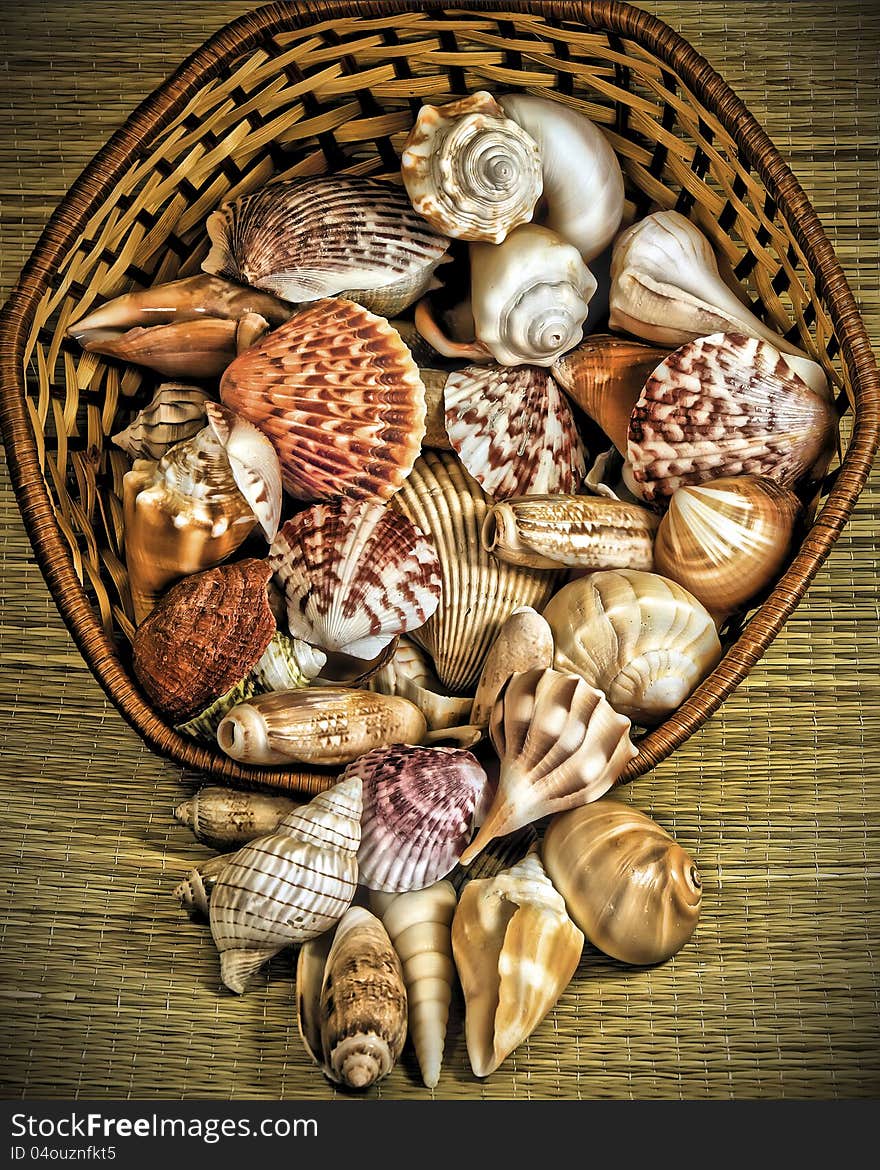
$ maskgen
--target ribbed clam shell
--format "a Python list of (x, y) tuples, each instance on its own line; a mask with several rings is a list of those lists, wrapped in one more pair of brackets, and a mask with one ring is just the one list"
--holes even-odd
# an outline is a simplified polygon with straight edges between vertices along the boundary
[[(207, 229), (213, 245), (202, 269), (266, 290), (287, 301), (301, 303), (344, 294), (389, 317), (401, 312), (427, 289), (436, 266), (445, 258), (448, 239), (435, 233), (413, 209), (405, 193), (392, 184), (358, 176), (338, 174), (276, 181), (227, 203), (207, 218)], [(388, 296), (389, 286), (396, 286), (394, 299)], [(371, 299), (372, 290), (377, 290), (381, 299)]]
[(657, 367), (647, 381), (632, 414), (628, 432), (627, 457), (644, 500), (663, 503), (680, 487), (727, 475), (759, 474), (769, 476), (790, 487), (821, 474), (831, 453), (836, 421), (832, 405), (793, 373), (781, 352), (768, 342), (736, 333), (703, 336), (673, 352)]
[(638, 753), (630, 738), (630, 719), (616, 712), (600, 690), (586, 683), (579, 675), (550, 669), (535, 669), (513, 674), (500, 693), (490, 716), (489, 734), (501, 762), (498, 784), (494, 799), (476, 837), (460, 857), (466, 866), (489, 841), (510, 833), (545, 816), (595, 800), (611, 788), (627, 762)]
[(225, 371), (221, 384), (222, 401), (257, 426), (272, 440), (281, 461), (284, 486), (295, 497), (306, 500), (328, 499), (338, 496), (387, 498), (399, 489), (417, 457), (425, 430), (424, 388), (409, 350), (388, 322), (348, 300), (328, 299), (297, 312), (290, 321), (238, 357)]
[(217, 849), (226, 849), (243, 844), (274, 831), (285, 816), (303, 803), (285, 796), (242, 791), (214, 785), (205, 785), (192, 797), (175, 808), (174, 817), (181, 824), (190, 828), (198, 841)]
[(794, 528), (802, 509), (796, 495), (768, 477), (736, 476), (679, 488), (673, 495), (656, 534), (655, 559), (657, 571), (684, 586), (717, 617), (741, 608), (768, 587), (782, 570), (790, 554)]
[(433, 616), (411, 636), (431, 654), (440, 682), (452, 692), (464, 693), (474, 688), (489, 650), (506, 618), (518, 607), (528, 605), (541, 610), (559, 583), (561, 573), (510, 566), (497, 560), (482, 547), (480, 533), (489, 504), (483, 490), (467, 475), (454, 453), (425, 450), (403, 488), (393, 497), (391, 506), (405, 515), (434, 542), (441, 568), (441, 601)]
[(545, 868), (556, 888), (564, 898), (569, 914), (594, 946), (622, 962), (639, 965), (660, 963), (683, 948), (695, 930), (701, 909), (702, 885), (700, 875), (692, 858), (660, 825), (638, 809), (613, 798), (603, 798), (583, 807), (553, 816), (545, 832), (541, 848)]
[(415, 210), (438, 231), (455, 238), (501, 243), (511, 229), (531, 219), (543, 186), (540, 152), (534, 140), (502, 110), (490, 93), (481, 90), (464, 99), (441, 106), (423, 104), (401, 154), (401, 176)]
[(487, 726), (496, 700), (505, 683), (512, 674), (538, 668), (544, 669), (552, 666), (554, 651), (552, 633), (546, 619), (533, 608), (526, 606), (515, 609), (503, 624), (485, 660), (476, 689), (470, 715), (470, 723), (479, 726)]
[(440, 567), (432, 545), (412, 523), (375, 500), (338, 500), (306, 509), (286, 522), (273, 543), (268, 557), (277, 580), (285, 592), (290, 633), (328, 651), (339, 651), (364, 659), (372, 659), (398, 635), (421, 626), (436, 609), (440, 596)]
[(637, 724), (659, 723), (682, 703), (715, 666), (723, 653), (714, 621), (702, 604), (680, 585), (657, 574), (631, 570), (597, 571), (564, 585), (542, 611), (553, 632), (555, 648), (554, 666), (559, 670), (573, 672), (604, 692), (611, 706)]
[(488, 366), (472, 366), (449, 374), (445, 387), (446, 431), (452, 445), (468, 472), (480, 483), (486, 493), (497, 499), (534, 493), (576, 493), (586, 473), (585, 452), (569, 403), (546, 370), (533, 367), (512, 368), (493, 364)]
[(208, 392), (198, 387), (178, 382), (167, 382), (160, 385), (150, 403), (140, 411), (126, 428), (112, 436), (112, 442), (134, 459), (160, 460), (170, 447), (197, 434), (206, 425), (205, 404), (212, 398)]
[(357, 886), (357, 851), (360, 840), (361, 786), (358, 779), (349, 777), (285, 816), (275, 833), (257, 839), (244, 846), (222, 872), (210, 899), (211, 932), (220, 953), (223, 982), (233, 991), (242, 993), (249, 978), (263, 962), (286, 946), (303, 942), (328, 929), (342, 916), (350, 904)]
[(450, 873), (471, 837), (475, 813), (488, 780), (484, 770), (472, 753), (458, 748), (400, 745), (368, 752), (346, 768), (344, 777), (357, 777), (363, 782), (363, 809), (361, 845), (358, 856), (361, 882), (373, 890), (394, 893), (424, 888)]
[(623, 568), (652, 570), (654, 537), (658, 524), (658, 517), (642, 507), (599, 497), (568, 495), (536, 495), (509, 499), (490, 507), (481, 535), (485, 547), (495, 556), (510, 563), (538, 568), (552, 568), (559, 565), (588, 569)]

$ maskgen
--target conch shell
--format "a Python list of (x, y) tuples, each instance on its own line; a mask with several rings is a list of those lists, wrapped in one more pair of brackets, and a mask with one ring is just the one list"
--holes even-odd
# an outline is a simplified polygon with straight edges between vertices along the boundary
[(174, 817), (181, 824), (190, 828), (198, 841), (220, 850), (242, 845), (258, 837), (274, 832), (283, 818), (303, 803), (284, 796), (242, 791), (208, 784), (201, 788), (194, 796), (178, 805), (174, 811)]
[(470, 713), (470, 724), (486, 728), (499, 693), (512, 674), (533, 669), (545, 669), (552, 666), (554, 651), (552, 633), (546, 619), (531, 606), (522, 606), (514, 610), (503, 624), (487, 655), (479, 678)]
[(557, 1002), (576, 971), (583, 950), (584, 936), (569, 917), (563, 899), (548, 879), (537, 853), (529, 853), (523, 861), (490, 879), (472, 880), (464, 887), (452, 922), (452, 948), (465, 999), (467, 1051), (473, 1072), (477, 1077), (487, 1077), (532, 1033)]
[(142, 409), (126, 428), (112, 436), (112, 441), (133, 459), (160, 460), (170, 447), (196, 435), (207, 423), (205, 405), (212, 395), (201, 388), (178, 382), (167, 382), (160, 385), (150, 403)]
[(535, 141), (515, 122), (508, 118), (489, 92), (480, 91), (443, 106), (423, 105), (407, 138), (401, 157), (401, 178), (415, 210), (439, 232), (455, 238), (500, 244), (513, 228), (530, 220), (543, 187), (541, 157)]
[(687, 943), (697, 924), (701, 906), (702, 884), (698, 869), (687, 852), (657, 823), (636, 808), (614, 798), (603, 798), (588, 805), (553, 816), (545, 832), (541, 848), (545, 869), (566, 903), (569, 913), (593, 945), (618, 960), (635, 965), (657, 964), (669, 958)]
[(302, 943), (328, 929), (341, 918), (350, 905), (357, 886), (357, 850), (360, 842), (361, 782), (352, 777), (315, 796), (309, 803), (287, 814), (273, 834), (259, 838), (244, 846), (220, 875), (210, 899), (210, 922), (213, 937), (221, 956), (221, 975), (226, 986), (241, 995), (249, 978), (268, 959), (288, 945)]

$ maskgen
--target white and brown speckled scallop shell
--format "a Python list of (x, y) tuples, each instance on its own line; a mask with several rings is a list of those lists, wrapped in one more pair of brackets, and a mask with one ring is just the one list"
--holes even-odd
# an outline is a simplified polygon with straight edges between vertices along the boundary
[(371, 660), (397, 636), (421, 626), (436, 609), (440, 596), (440, 566), (431, 542), (406, 519), (375, 500), (338, 500), (323, 504), (316, 504), (286, 521), (272, 545), (268, 559), (286, 596), (288, 625), (294, 636), (327, 651), (337, 651)]
[(585, 452), (569, 402), (547, 370), (532, 366), (508, 367), (494, 364), (487, 366), (471, 366), (450, 374), (445, 385), (446, 431), (450, 441), (467, 470), (494, 499), (538, 493), (543, 494), (576, 493), (586, 473)]
[(272, 440), (280, 459), (285, 490), (302, 500), (328, 499), (338, 496), (387, 498), (400, 488), (418, 455), (425, 430), (425, 395), (418, 369), (406, 345), (387, 321), (347, 299), (326, 299), (299, 311), (288, 322), (239, 356), (225, 371), (221, 384), (221, 400), (260, 428)]

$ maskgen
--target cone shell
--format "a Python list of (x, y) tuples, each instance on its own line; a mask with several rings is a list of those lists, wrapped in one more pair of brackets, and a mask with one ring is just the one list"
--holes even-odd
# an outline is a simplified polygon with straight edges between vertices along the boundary
[(397, 635), (421, 626), (436, 609), (440, 596), (440, 567), (432, 545), (412, 523), (375, 500), (337, 500), (327, 504), (317, 504), (287, 521), (271, 547), (269, 561), (286, 597), (290, 633), (328, 651), (339, 651), (364, 659), (374, 659)]
[(493, 1073), (512, 1051), (531, 1035), (559, 999), (578, 967), (585, 937), (568, 916), (564, 901), (551, 884), (536, 853), (529, 853), (522, 862), (490, 879), (470, 881), (462, 892), (452, 925), (452, 949), (465, 1000), (465, 1025), (468, 1056), (475, 1076), (486, 1077)]
[(821, 475), (831, 453), (836, 424), (833, 406), (794, 374), (777, 348), (765, 341), (734, 332), (702, 337), (677, 349), (656, 368), (646, 383), (630, 419), (626, 454), (643, 499), (663, 504), (679, 487), (725, 476), (749, 474), (767, 475), (790, 487)]
[(586, 474), (585, 453), (569, 403), (547, 371), (533, 367), (510, 368), (494, 364), (487, 366), (471, 366), (449, 374), (445, 387), (446, 429), (450, 442), (468, 471), (487, 493), (497, 499), (536, 493), (574, 493)]
[(637, 751), (630, 738), (630, 720), (613, 709), (602, 693), (578, 676), (551, 669), (537, 669), (511, 675), (494, 706), (488, 731), (501, 763), (498, 786), (491, 806), (477, 835), (460, 858), (464, 866), (477, 856), (486, 843), (551, 814), (592, 801), (605, 794)]
[(551, 630), (543, 616), (529, 606), (515, 609), (503, 624), (486, 658), (477, 686), (470, 715), (470, 722), (477, 726), (488, 726), (493, 707), (502, 688), (512, 674), (533, 669), (544, 669), (552, 666), (554, 650)]
[(216, 849), (226, 849), (242, 845), (256, 838), (273, 832), (284, 817), (303, 803), (284, 796), (241, 791), (218, 786), (207, 785), (200, 789), (193, 797), (177, 806), (174, 811), (175, 820), (191, 829), (196, 839)]
[(429, 287), (435, 268), (446, 258), (447, 238), (436, 234), (412, 208), (405, 193), (392, 184), (358, 176), (336, 174), (272, 182), (223, 206), (207, 218), (207, 229), (213, 245), (203, 265), (204, 270), (266, 290), (289, 302), (303, 303), (344, 294), (386, 317), (394, 316), (416, 300)]
[(549, 876), (564, 898), (570, 915), (593, 945), (614, 958), (635, 965), (656, 964), (669, 958), (685, 945), (693, 933), (700, 915), (702, 886), (700, 875), (690, 855), (659, 825), (648, 816), (624, 802), (605, 797), (583, 807), (559, 814), (550, 821), (542, 842), (542, 856)]
[(661, 722), (683, 702), (714, 667), (723, 653), (714, 621), (702, 604), (680, 585), (657, 574), (630, 570), (609, 570), (589, 574), (562, 587), (543, 611), (553, 633), (555, 646), (555, 668), (577, 674), (605, 693), (611, 706), (637, 724), (648, 725)]
[(210, 899), (210, 921), (212, 934), (221, 956), (221, 971), (224, 984), (240, 995), (249, 978), (266, 960), (286, 946), (301, 943), (325, 931), (341, 917), (351, 903), (357, 884), (357, 851), (360, 841), (361, 785), (357, 779), (347, 779), (285, 816), (274, 834), (258, 838), (242, 848), (220, 876)]
[(317, 500), (338, 496), (387, 498), (400, 488), (417, 458), (425, 431), (425, 391), (410, 351), (387, 321), (346, 300), (328, 299), (300, 311), (289, 322), (241, 355), (227, 369), (220, 384), (222, 401), (259, 427), (272, 441), (280, 458), (285, 489), (298, 499)]
[(559, 583), (561, 572), (514, 567), (500, 562), (482, 547), (480, 533), (489, 504), (480, 486), (468, 476), (453, 453), (425, 450), (404, 487), (392, 500), (392, 508), (403, 513), (433, 541), (441, 567), (441, 601), (435, 613), (424, 625), (412, 633), (413, 640), (429, 652), (442, 685), (454, 693), (472, 692), (491, 646), (509, 614), (524, 605), (542, 609)]
[(138, 413), (128, 427), (112, 436), (112, 442), (123, 450), (133, 459), (160, 460), (170, 447), (195, 435), (206, 425), (205, 403), (212, 398), (208, 392), (198, 387), (178, 382), (167, 382), (160, 385), (150, 403)]
[(685, 587), (718, 618), (744, 606), (774, 582), (790, 556), (794, 528), (802, 510), (796, 495), (768, 477), (740, 476), (719, 479), (677, 489), (658, 528), (655, 550), (656, 570)]

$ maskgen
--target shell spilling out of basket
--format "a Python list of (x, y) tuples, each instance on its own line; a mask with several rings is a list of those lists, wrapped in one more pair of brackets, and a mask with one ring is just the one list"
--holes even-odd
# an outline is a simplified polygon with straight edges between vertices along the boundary
[(121, 485), (136, 678), (167, 724), (247, 765), (308, 773), (313, 799), (206, 788), (176, 814), (219, 853), (177, 887), (180, 903), (208, 915), (225, 986), (241, 994), (270, 957), (295, 947), (297, 1017), (304, 1047), (331, 1081), (361, 1089), (386, 1076), (411, 1038), (426, 1085), (438, 1084), (453, 987), (463, 991), (467, 1050), (474, 1075), (487, 1077), (542, 1024), (590, 947), (629, 965), (662, 963), (686, 945), (700, 916), (701, 882), (694, 860), (653, 818), (610, 794), (646, 734), (684, 705), (721, 659), (730, 622), (743, 621), (785, 572), (834, 448), (838, 421), (822, 366), (758, 319), (722, 277), (709, 239), (682, 214), (660, 208), (627, 221), (623, 173), (606, 136), (589, 119), (551, 98), (480, 91), (442, 106), (424, 104), (400, 154), (400, 183), (343, 173), (268, 182), (219, 206), (205, 221), (211, 245), (201, 274), (111, 300), (68, 328), (85, 349), (155, 371), (154, 398), (113, 437), (133, 462)]

